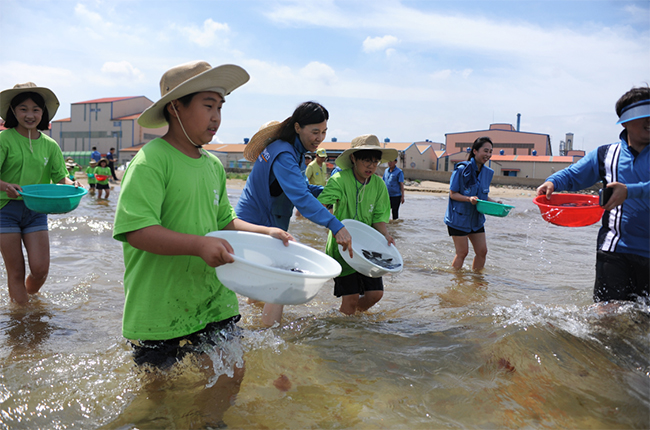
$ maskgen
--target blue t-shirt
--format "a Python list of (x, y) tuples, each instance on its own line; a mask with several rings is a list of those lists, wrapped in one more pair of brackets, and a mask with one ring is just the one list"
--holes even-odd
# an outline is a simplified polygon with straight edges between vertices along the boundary
[(403, 171), (396, 166), (395, 166), (392, 172), (388, 167), (384, 172), (383, 179), (386, 184), (388, 191), (390, 197), (397, 197), (402, 195), (401, 188), (400, 184), (404, 182), (404, 178)]
[(98, 151), (96, 150), (91, 153), (91, 158), (99, 163), (99, 162), (101, 158), (101, 153)]

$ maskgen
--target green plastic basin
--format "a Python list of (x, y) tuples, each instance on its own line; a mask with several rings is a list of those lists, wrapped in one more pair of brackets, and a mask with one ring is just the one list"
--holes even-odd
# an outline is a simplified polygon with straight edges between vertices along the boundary
[(62, 184), (36, 184), (22, 186), (23, 191), (18, 193), (22, 196), (24, 203), (30, 210), (41, 213), (50, 214), (57, 214), (70, 212), (78, 206), (82, 197), (89, 191), (82, 187), (78, 188), (72, 185)]
[(514, 206), (492, 202), (478, 199), (476, 207), (479, 212), (488, 215), (500, 217), (504, 217), (508, 215), (510, 211), (514, 208)]

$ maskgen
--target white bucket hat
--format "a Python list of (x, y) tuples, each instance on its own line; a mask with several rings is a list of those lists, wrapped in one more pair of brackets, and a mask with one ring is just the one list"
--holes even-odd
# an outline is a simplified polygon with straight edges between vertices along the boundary
[(0, 117), (6, 120), (10, 105), (15, 96), (25, 92), (33, 92), (42, 96), (49, 115), (48, 122), (53, 118), (60, 105), (59, 101), (55, 94), (50, 89), (43, 87), (38, 87), (33, 81), (21, 84), (16, 84), (12, 89), (8, 89), (0, 92)]
[(206, 61), (195, 61), (174, 67), (163, 74), (160, 83), (161, 98), (142, 113), (138, 119), (140, 125), (147, 128), (158, 128), (167, 125), (163, 112), (167, 104), (171, 101), (193, 93), (207, 91), (217, 92), (224, 97), (240, 86), (246, 83), (250, 78), (249, 74), (241, 67), (234, 65), (223, 65), (213, 68)]
[(351, 148), (345, 150), (336, 160), (336, 164), (343, 169), (348, 169), (352, 167), (352, 163), (350, 159), (350, 155), (358, 151), (365, 150), (377, 150), (382, 152), (382, 158), (379, 164), (395, 160), (398, 155), (398, 150), (391, 148), (382, 148), (378, 139), (375, 135), (365, 135), (359, 136), (353, 139), (351, 143)]

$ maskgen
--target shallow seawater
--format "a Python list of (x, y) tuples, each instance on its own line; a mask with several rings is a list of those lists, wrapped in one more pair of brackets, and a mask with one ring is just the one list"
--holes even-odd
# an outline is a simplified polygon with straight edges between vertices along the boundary
[[(344, 316), (337, 311), (339, 303), (332, 294), (333, 284), (330, 280), (309, 304), (286, 307), (283, 324), (269, 329), (260, 326), (261, 307), (239, 299), (244, 337), (212, 360), (218, 374), (245, 362), (244, 378), (239, 393), (222, 418), (228, 428), (384, 428), (389, 429), (478, 428), (648, 428), (650, 421), (650, 308), (639, 303), (594, 307), (592, 300), (597, 225), (580, 228), (562, 228), (545, 223), (529, 197), (503, 201), (517, 207), (505, 218), (489, 217), (486, 225), (489, 254), (484, 273), (449, 270), (454, 248), (442, 221), (447, 202), (440, 194), (410, 194), (399, 212), (403, 220), (388, 226), (404, 259), (404, 272), (384, 278), (385, 294), (381, 302), (364, 315)], [(110, 237), (118, 189), (106, 203), (86, 197), (75, 212), (50, 217), (51, 267), (48, 281), (30, 307), (21, 308), (9, 303), (4, 265), (0, 274), (0, 428), (201, 428), (191, 413), (199, 402), (209, 409), (212, 399), (204, 396), (216, 379), (203, 377), (204, 368), (188, 362), (179, 366), (178, 375), (152, 391), (142, 391), (149, 375), (134, 370), (130, 348), (121, 335), (123, 261), (121, 245)], [(323, 251), (327, 230), (304, 219), (294, 219), (290, 230), (297, 240)], [(233, 205), (240, 191), (229, 190)], [(464, 265), (471, 266), (472, 251)]]

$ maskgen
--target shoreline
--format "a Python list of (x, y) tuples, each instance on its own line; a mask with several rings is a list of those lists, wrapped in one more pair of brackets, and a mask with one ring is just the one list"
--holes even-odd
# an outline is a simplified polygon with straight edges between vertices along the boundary
[[(490, 197), (495, 198), (534, 198), (536, 195), (536, 188), (518, 187), (506, 185), (492, 185), (490, 188)], [(405, 190), (407, 195), (421, 193), (448, 194), (449, 190), (449, 184), (444, 182), (426, 181), (417, 182), (413, 181), (405, 181)], [(233, 189), (242, 190), (246, 182), (244, 179), (227, 179), (227, 187)], [(88, 188), (87, 175), (78, 171), (74, 178), (81, 183), (84, 187)], [(111, 189), (115, 186), (120, 184), (119, 180), (118, 182), (109, 182)], [(124, 172), (117, 170), (116, 175), (120, 180)]]
[[(449, 183), (430, 181), (421, 181), (420, 183), (409, 181), (405, 183), (405, 191), (407, 195), (421, 193), (448, 194), (449, 190)], [(536, 196), (536, 190), (531, 188), (495, 185), (490, 187), (490, 197), (495, 198), (532, 198)], [(232, 189), (243, 189), (246, 181), (241, 179), (227, 179), (227, 186)]]

